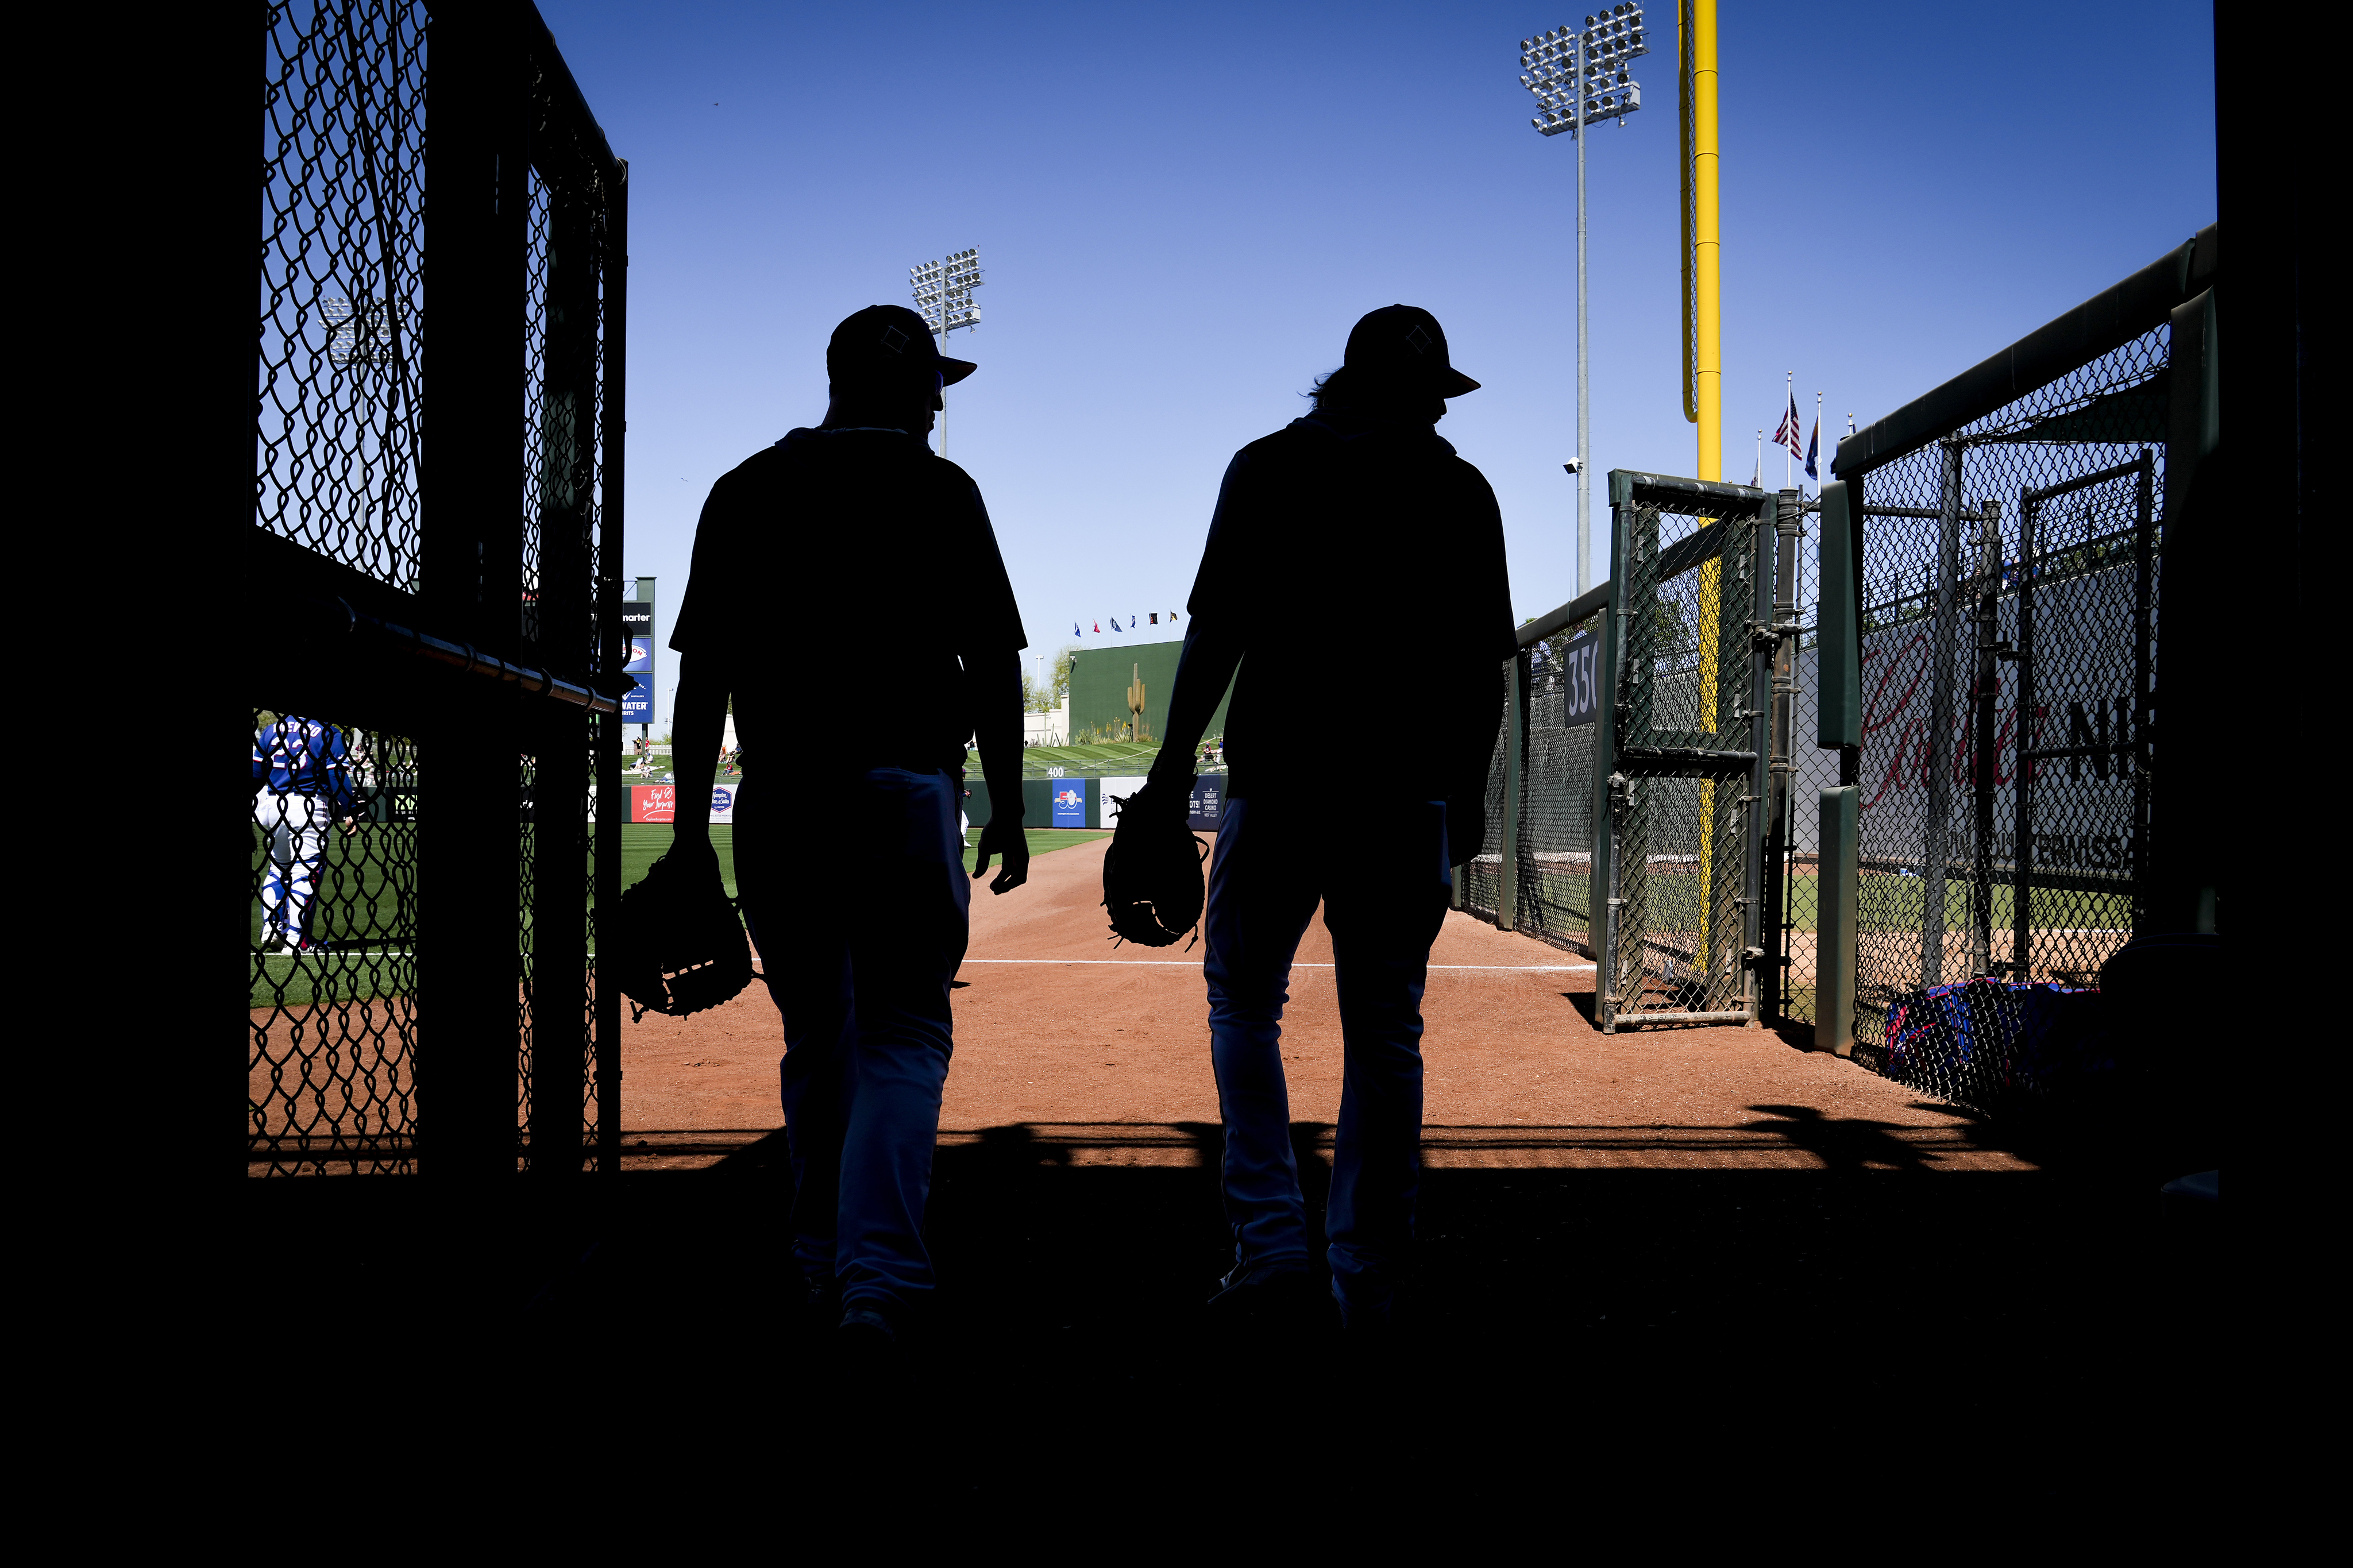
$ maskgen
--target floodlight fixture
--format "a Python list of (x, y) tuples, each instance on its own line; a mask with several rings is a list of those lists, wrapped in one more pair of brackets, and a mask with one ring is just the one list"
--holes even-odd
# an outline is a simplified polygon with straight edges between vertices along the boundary
[(1630, 1), (1586, 18), (1582, 30), (1562, 26), (1521, 41), (1522, 85), (1538, 99), (1539, 113), (1530, 125), (1546, 137), (1565, 132), (1578, 137), (1585, 126), (1605, 120), (1622, 120), (1641, 107), (1641, 85), (1629, 75), (1628, 61), (1650, 52), (1641, 5)]
[(916, 311), (944, 344), (952, 331), (976, 328), (982, 314), (972, 300), (972, 291), (985, 282), (976, 247), (954, 253), (941, 260), (930, 260), (909, 269)]
[(320, 302), (322, 314), (329, 328), (328, 357), (332, 363), (340, 366), (390, 364), (393, 360), (391, 335), (393, 315), (390, 301), (375, 299), (323, 298)]

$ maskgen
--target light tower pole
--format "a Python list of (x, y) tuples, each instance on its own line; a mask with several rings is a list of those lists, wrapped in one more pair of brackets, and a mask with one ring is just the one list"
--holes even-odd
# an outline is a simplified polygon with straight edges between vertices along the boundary
[[(944, 354), (952, 331), (977, 328), (982, 312), (972, 301), (972, 290), (983, 285), (976, 247), (952, 254), (943, 260), (927, 261), (910, 269), (911, 287), (917, 312), (939, 340)], [(941, 457), (946, 455), (946, 415), (944, 395), (939, 426)]]
[(1585, 17), (1582, 30), (1564, 26), (1521, 42), (1522, 85), (1536, 96), (1543, 111), (1530, 122), (1544, 136), (1569, 133), (1577, 143), (1577, 455), (1569, 468), (1577, 482), (1576, 587), (1580, 597), (1589, 586), (1590, 507), (1586, 158), (1584, 130), (1606, 120), (1619, 121), (1641, 108), (1641, 87), (1628, 75), (1630, 60), (1649, 52), (1641, 5), (1632, 0)]

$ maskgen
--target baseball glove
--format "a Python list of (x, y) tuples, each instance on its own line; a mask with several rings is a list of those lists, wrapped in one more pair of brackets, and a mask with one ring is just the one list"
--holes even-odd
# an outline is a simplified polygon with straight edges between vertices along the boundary
[(607, 957), (620, 989), (640, 1010), (681, 1016), (721, 1005), (743, 991), (754, 976), (744, 924), (712, 861), (666, 855), (653, 864), (643, 879), (623, 892), (619, 904), (617, 937)]
[(1208, 849), (1186, 826), (1191, 780), (1183, 782), (1150, 780), (1133, 795), (1113, 798), (1118, 808), (1113, 842), (1103, 859), (1104, 902), (1115, 937), (1154, 948), (1169, 945), (1196, 928), (1205, 905), (1202, 865)]

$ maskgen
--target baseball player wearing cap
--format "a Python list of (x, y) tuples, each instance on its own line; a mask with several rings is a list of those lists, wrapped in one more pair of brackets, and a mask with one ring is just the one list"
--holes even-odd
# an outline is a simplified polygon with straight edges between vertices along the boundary
[[(678, 806), (675, 849), (718, 875), (707, 832), (712, 767), (731, 692), (745, 761), (733, 845), (743, 908), (786, 1030), (781, 1088), (794, 1176), (793, 1248), (818, 1311), (837, 1319), (846, 1350), (885, 1355), (934, 1287), (922, 1226), (952, 1039), (949, 986), (967, 944), (969, 896), (958, 820), (966, 738), (976, 741), (991, 799), (972, 879), (1004, 858), (991, 890), (1001, 894), (1025, 882), (1029, 854), (1021, 822), (1022, 628), (986, 509), (970, 478), (927, 445), (944, 388), (976, 367), (940, 356), (923, 321), (907, 309), (875, 306), (845, 319), (827, 351), (832, 400), (819, 426), (798, 429), (720, 479), (704, 505), (672, 647), (681, 655), (675, 708)], [(914, 721), (860, 742), (795, 748), (796, 723), (823, 696), (814, 684), (843, 647), (859, 647), (862, 679), (904, 701)], [(855, 584), (885, 584), (900, 614), (888, 636), (876, 637)], [(846, 831), (857, 835), (863, 853), (847, 876), (830, 868)]]
[[(1485, 479), (1434, 431), (1446, 402), (1479, 385), (1451, 368), (1443, 330), (1428, 311), (1398, 304), (1364, 316), (1348, 337), (1344, 367), (1316, 384), (1314, 412), (1240, 451), (1226, 472), (1197, 578), (1160, 759), (1130, 810), (1184, 811), (1196, 748), (1229, 680), (1234, 684), (1223, 741), (1230, 772), (1204, 919), (1212, 1062), (1224, 1121), (1223, 1191), (1235, 1251), (1211, 1310), (1224, 1321), (1311, 1323), (1323, 1313), (1293, 1147), (1279, 1028), (1293, 956), (1320, 900), (1333, 940), (1346, 1063), (1326, 1222), (1329, 1289), (1351, 1333), (1388, 1329), (1411, 1257), (1422, 1102), (1421, 1012), (1430, 948), (1444, 919), (1453, 868), (1477, 854), (1483, 831), (1484, 781), (1502, 712), (1502, 666), (1515, 650), (1499, 509)], [(1390, 710), (1424, 716), (1423, 744), (1335, 790), (1319, 775), (1314, 799), (1281, 749), (1290, 701), (1280, 661), (1244, 658), (1298, 597), (1346, 605), (1382, 631), (1360, 650), (1359, 681)]]
[(255, 819), (268, 840), (270, 858), (261, 888), (263, 951), (301, 952), (322, 946), (309, 939), (308, 927), (324, 848), (324, 829), (331, 819), (338, 821), (347, 837), (357, 831), (358, 801), (345, 735), (340, 729), (306, 718), (283, 714), (255, 735), (251, 762)]

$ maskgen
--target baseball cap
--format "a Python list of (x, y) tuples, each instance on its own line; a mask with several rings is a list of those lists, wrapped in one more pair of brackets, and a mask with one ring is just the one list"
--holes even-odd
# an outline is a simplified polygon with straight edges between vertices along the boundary
[(1432, 314), (1419, 308), (1395, 304), (1368, 312), (1356, 324), (1347, 340), (1345, 361), (1346, 368), (1366, 379), (1428, 386), (1442, 397), (1454, 397), (1478, 389), (1481, 384), (1451, 368), (1444, 331)]
[(935, 369), (944, 385), (958, 383), (978, 368), (974, 363), (940, 355), (928, 325), (913, 310), (899, 306), (875, 305), (860, 310), (842, 321), (834, 331), (827, 350), (828, 374), (837, 379), (881, 371)]

